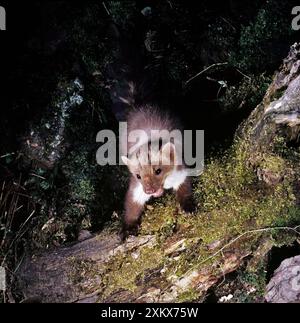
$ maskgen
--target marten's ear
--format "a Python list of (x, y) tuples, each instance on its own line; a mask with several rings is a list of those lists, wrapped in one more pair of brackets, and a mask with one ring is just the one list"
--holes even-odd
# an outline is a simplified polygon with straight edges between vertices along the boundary
[(122, 162), (127, 166), (129, 166), (130, 160), (125, 156), (121, 156)]
[(123, 162), (128, 168), (131, 173), (135, 174), (138, 168), (138, 164), (137, 160), (133, 158), (134, 159), (130, 159), (125, 156), (121, 156), (121, 158)]
[(173, 143), (167, 142), (162, 148), (162, 161), (163, 165), (169, 165), (174, 164), (175, 160), (175, 146)]

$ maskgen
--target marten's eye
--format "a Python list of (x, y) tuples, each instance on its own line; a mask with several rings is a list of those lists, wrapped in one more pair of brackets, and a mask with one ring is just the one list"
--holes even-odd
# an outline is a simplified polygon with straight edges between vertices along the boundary
[(141, 176), (138, 174), (135, 176), (139, 179), (141, 179)]
[(161, 173), (161, 169), (159, 168), (155, 170), (155, 174), (158, 175)]

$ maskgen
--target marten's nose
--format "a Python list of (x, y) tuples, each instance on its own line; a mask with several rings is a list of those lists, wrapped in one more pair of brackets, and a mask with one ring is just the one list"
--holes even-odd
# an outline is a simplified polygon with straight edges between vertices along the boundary
[(154, 189), (146, 189), (145, 192), (147, 194), (153, 194), (157, 191)]

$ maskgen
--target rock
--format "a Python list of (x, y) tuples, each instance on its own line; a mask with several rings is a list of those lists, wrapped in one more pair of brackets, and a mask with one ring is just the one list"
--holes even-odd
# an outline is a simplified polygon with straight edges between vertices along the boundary
[(261, 104), (254, 110), (249, 118), (239, 131), (244, 137), (248, 137), (253, 144), (253, 150), (264, 146), (264, 148), (273, 143), (275, 136), (279, 134), (285, 137), (287, 142), (294, 140), (298, 137), (300, 130), (300, 47), (300, 43), (296, 43), (292, 46), (288, 55), (280, 69), (275, 75), (273, 81), (268, 90)]
[(292, 258), (286, 259), (281, 263), (279, 267), (275, 272), (272, 278), (267, 286), (265, 297), (266, 301), (270, 303), (300, 303), (300, 255)]
[(151, 16), (152, 12), (152, 8), (148, 6), (144, 8), (141, 10), (141, 12), (142, 14), (147, 17), (150, 16)]
[(273, 81), (269, 87), (263, 100), (251, 114), (245, 123), (240, 128), (237, 133), (238, 137), (247, 142), (247, 148), (249, 164), (253, 166), (257, 175), (258, 179), (263, 181), (269, 186), (276, 186), (287, 178), (294, 178), (294, 187), (298, 179), (294, 174), (299, 172), (299, 162), (295, 162), (299, 157), (290, 155), (290, 151), (286, 148), (290, 146), (299, 148), (300, 127), (300, 43), (295, 43), (291, 48), (287, 58), (284, 61), (278, 72), (275, 73)]
[[(33, 255), (25, 260), (18, 274), (20, 279), (20, 287), (24, 294), (25, 299), (37, 296), (43, 302), (95, 302), (101, 291), (99, 287), (101, 283), (103, 271), (106, 262), (119, 253), (123, 253), (130, 252), (138, 248), (151, 247), (155, 242), (155, 237), (151, 236), (131, 237), (126, 244), (120, 244), (119, 237), (108, 232), (102, 232), (101, 234), (76, 243), (49, 251), (47, 254)], [(93, 286), (98, 286), (93, 290)], [(87, 296), (87, 290), (89, 291)]]
[[(294, 138), (295, 133), (299, 132), (297, 122), (286, 122), (289, 115), (299, 115), (299, 92), (297, 92), (300, 81), (299, 58), (299, 45), (294, 45), (289, 56), (275, 77), (262, 103), (256, 108), (240, 130), (239, 135), (239, 149), (234, 160), (234, 168), (226, 168), (222, 178), (217, 177), (220, 166), (211, 164), (211, 172), (216, 181), (204, 181), (205, 176), (210, 174), (208, 169), (202, 176), (201, 193), (206, 192), (214, 196), (220, 193), (220, 199), (210, 201), (218, 204), (210, 203), (211, 207), (192, 216), (180, 215), (171, 201), (161, 204), (156, 204), (145, 212), (139, 237), (130, 237), (123, 245), (112, 231), (104, 231), (93, 237), (75, 244), (46, 251), (39, 255), (27, 257), (17, 273), (19, 286), (25, 297), (38, 297), (47, 302), (174, 302), (199, 300), (206, 292), (226, 275), (238, 269), (249, 257), (255, 255), (252, 271), (272, 246), (262, 238), (272, 240), (273, 226), (277, 225), (278, 220), (287, 225), (295, 218), (294, 209), (297, 198), (292, 194), (294, 181), (299, 183), (299, 157), (293, 164), (275, 153), (272, 149), (277, 133), (283, 134), (285, 144)], [(232, 192), (234, 198), (230, 199), (236, 208), (222, 201), (222, 197), (229, 198)], [(227, 186), (238, 184), (238, 191), (231, 191)], [(258, 182), (252, 170), (253, 166), (263, 183)], [(226, 177), (229, 171), (234, 171), (235, 177)], [(286, 236), (288, 231), (286, 227), (281, 232)], [(291, 298), (296, 299), (296, 295), (293, 291)], [(255, 208), (261, 202), (263, 208)], [(296, 283), (291, 276), (290, 284)], [(291, 208), (291, 213), (287, 212), (287, 208)], [(294, 103), (289, 106), (289, 100)], [(205, 185), (210, 187), (205, 191)]]
[(90, 231), (86, 230), (81, 230), (79, 233), (78, 237), (78, 241), (80, 241), (80, 242), (88, 239), (92, 237), (92, 233)]

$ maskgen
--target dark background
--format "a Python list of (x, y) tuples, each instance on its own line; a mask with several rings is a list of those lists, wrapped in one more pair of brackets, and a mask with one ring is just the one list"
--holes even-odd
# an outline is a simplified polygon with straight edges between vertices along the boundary
[[(180, 117), (186, 129), (205, 129), (206, 158), (220, 154), (231, 145), (238, 127), (261, 101), (274, 73), (288, 53), (290, 46), (299, 39), (299, 32), (291, 31), (292, 9), (298, 1), (257, 0), (251, 1), (226, 0), (222, 1), (104, 1), (111, 14), (108, 14), (100, 1), (73, 2), (69, 1), (50, 1), (2, 2), (7, 14), (7, 31), (0, 31), (0, 73), (1, 77), (0, 134), (0, 178), (3, 191), (7, 197), (6, 203), (0, 203), (0, 224), (5, 225), (3, 214), (11, 208), (11, 203), (15, 203), (15, 194), (21, 194), (18, 203), (26, 205), (18, 215), (11, 213), (11, 224), (0, 254), (0, 258), (9, 250), (12, 265), (25, 248), (38, 249), (76, 240), (83, 228), (93, 232), (101, 230), (106, 224), (118, 229), (128, 177), (122, 168), (98, 168), (94, 157), (97, 147), (95, 140), (97, 132), (104, 128), (116, 129), (117, 121), (111, 109), (110, 87), (114, 76), (119, 82), (127, 78), (121, 73), (111, 73), (110, 69), (117, 61), (117, 46), (110, 31), (111, 23), (118, 26), (129, 49), (134, 49), (126, 62), (135, 66), (139, 60), (148, 67), (142, 75), (149, 80), (146, 90), (155, 94), (155, 99), (162, 108), (167, 107)], [(84, 103), (73, 109), (67, 121), (59, 157), (50, 166), (44, 154), (36, 155), (34, 149), (27, 148), (26, 143), (35, 140), (30, 135), (32, 128), (39, 136), (38, 147), (47, 151), (50, 138), (58, 125), (52, 113), (56, 112), (54, 102), (62, 102), (68, 94), (68, 87), (78, 77), (84, 85)], [(34, 209), (35, 213), (26, 232), (19, 236), (19, 229)], [(186, 85), (186, 81), (208, 67), (212, 68)], [(145, 16), (140, 12), (147, 6), (151, 6), (151, 14)], [(40, 230), (52, 219), (47, 230)], [(15, 248), (10, 251), (11, 241), (15, 241)], [(226, 61), (226, 66), (213, 66)], [(48, 123), (52, 126), (48, 130), (43, 126)], [(1, 230), (0, 239), (4, 237)]]

